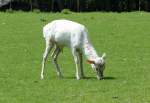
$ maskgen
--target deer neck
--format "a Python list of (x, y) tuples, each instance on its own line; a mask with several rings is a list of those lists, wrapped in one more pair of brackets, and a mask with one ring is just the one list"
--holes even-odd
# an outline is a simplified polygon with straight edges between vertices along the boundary
[(85, 55), (88, 60), (95, 60), (98, 56), (95, 49), (94, 48), (88, 39), (87, 38), (84, 42), (83, 47), (83, 51)]

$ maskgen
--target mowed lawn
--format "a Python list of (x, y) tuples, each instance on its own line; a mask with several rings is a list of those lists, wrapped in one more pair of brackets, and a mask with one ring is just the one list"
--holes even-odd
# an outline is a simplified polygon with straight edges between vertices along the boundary
[[(17, 12), (15, 13), (0, 13), (0, 103), (150, 103), (150, 14), (143, 12), (117, 13), (101, 13), (97, 12), (93, 13), (76, 13), (65, 15), (67, 14), (55, 13), (27, 13)], [(93, 44), (99, 55), (106, 51), (107, 56), (106, 61), (106, 69), (104, 74), (105, 78), (104, 80), (97, 80), (95, 72), (91, 69), (90, 65), (86, 63), (86, 59), (84, 59), (84, 69), (87, 79), (77, 80), (75, 78), (75, 66), (72, 55), (70, 50), (66, 48), (64, 50), (60, 55), (58, 60), (63, 72), (64, 77), (63, 79), (59, 79), (56, 74), (54, 66), (51, 61), (51, 57), (49, 56), (46, 67), (45, 72), (45, 79), (40, 81), (40, 77), (41, 65), (42, 57), (45, 46), (45, 42), (43, 38), (42, 29), (44, 25), (53, 20), (63, 18), (71, 20), (76, 21), (83, 24), (88, 28), (89, 32), (89, 36)], [(46, 22), (42, 22), (43, 18), (47, 20)]]

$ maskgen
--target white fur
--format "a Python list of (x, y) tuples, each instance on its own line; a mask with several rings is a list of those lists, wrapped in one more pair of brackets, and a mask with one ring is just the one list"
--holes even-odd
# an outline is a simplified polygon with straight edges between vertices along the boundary
[[(45, 64), (45, 62), (50, 51), (54, 46), (55, 45), (56, 47), (52, 55), (54, 63), (56, 67), (57, 73), (59, 76), (63, 76), (62, 75), (60, 71), (60, 67), (58, 66), (57, 59), (58, 54), (62, 51), (63, 47), (67, 47), (71, 48), (72, 54), (73, 54), (76, 66), (76, 78), (79, 79), (83, 77), (84, 76), (83, 72), (82, 61), (82, 53), (85, 55), (88, 60), (92, 60), (93, 61), (97, 64), (102, 63), (104, 58), (103, 56), (101, 57), (98, 56), (94, 48), (90, 42), (88, 38), (88, 33), (86, 28), (85, 27), (85, 26), (75, 22), (67, 20), (55, 20), (45, 26), (44, 25), (43, 31), (43, 35), (45, 39), (46, 43), (46, 48), (43, 56), (42, 69), (41, 74), (41, 78), (42, 80), (44, 76), (43, 75)], [(92, 68), (93, 67), (92, 65), (94, 64), (91, 64)]]

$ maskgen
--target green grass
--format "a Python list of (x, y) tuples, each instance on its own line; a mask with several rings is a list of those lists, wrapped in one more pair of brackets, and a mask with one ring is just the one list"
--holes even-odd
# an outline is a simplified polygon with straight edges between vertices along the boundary
[[(145, 12), (117, 13), (73, 13), (68, 15), (57, 13), (56, 14), (50, 13), (25, 13), (17, 12), (15, 13), (0, 13), (0, 103), (150, 103), (150, 14)], [(72, 56), (70, 50), (66, 48), (63, 53), (59, 57), (59, 64), (61, 65), (64, 78), (60, 80), (56, 75), (54, 67), (49, 58), (46, 67), (46, 72), (44, 80), (40, 80), (40, 76), (42, 55), (45, 47), (45, 43), (43, 37), (42, 31), (42, 27), (47, 23), (55, 19), (64, 18), (79, 22), (85, 25), (88, 29), (90, 38), (95, 48), (99, 54), (106, 52), (107, 56), (106, 62), (105, 79), (106, 80), (98, 81), (94, 72), (88, 64), (84, 61), (84, 69), (87, 79), (77, 80), (75, 78), (75, 67)], [(47, 20), (46, 23), (40, 21), (41, 17)]]

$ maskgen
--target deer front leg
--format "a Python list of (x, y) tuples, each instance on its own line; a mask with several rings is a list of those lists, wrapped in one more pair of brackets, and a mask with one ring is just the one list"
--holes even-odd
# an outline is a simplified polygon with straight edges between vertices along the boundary
[(83, 64), (83, 59), (82, 54), (83, 53), (79, 52), (79, 61), (80, 65), (79, 63), (80, 66), (81, 78), (85, 78), (84, 77)]
[(75, 63), (76, 67), (76, 79), (79, 80), (81, 79), (81, 73), (79, 64), (80, 60), (79, 62), (79, 56), (77, 50), (73, 49), (72, 51)]

